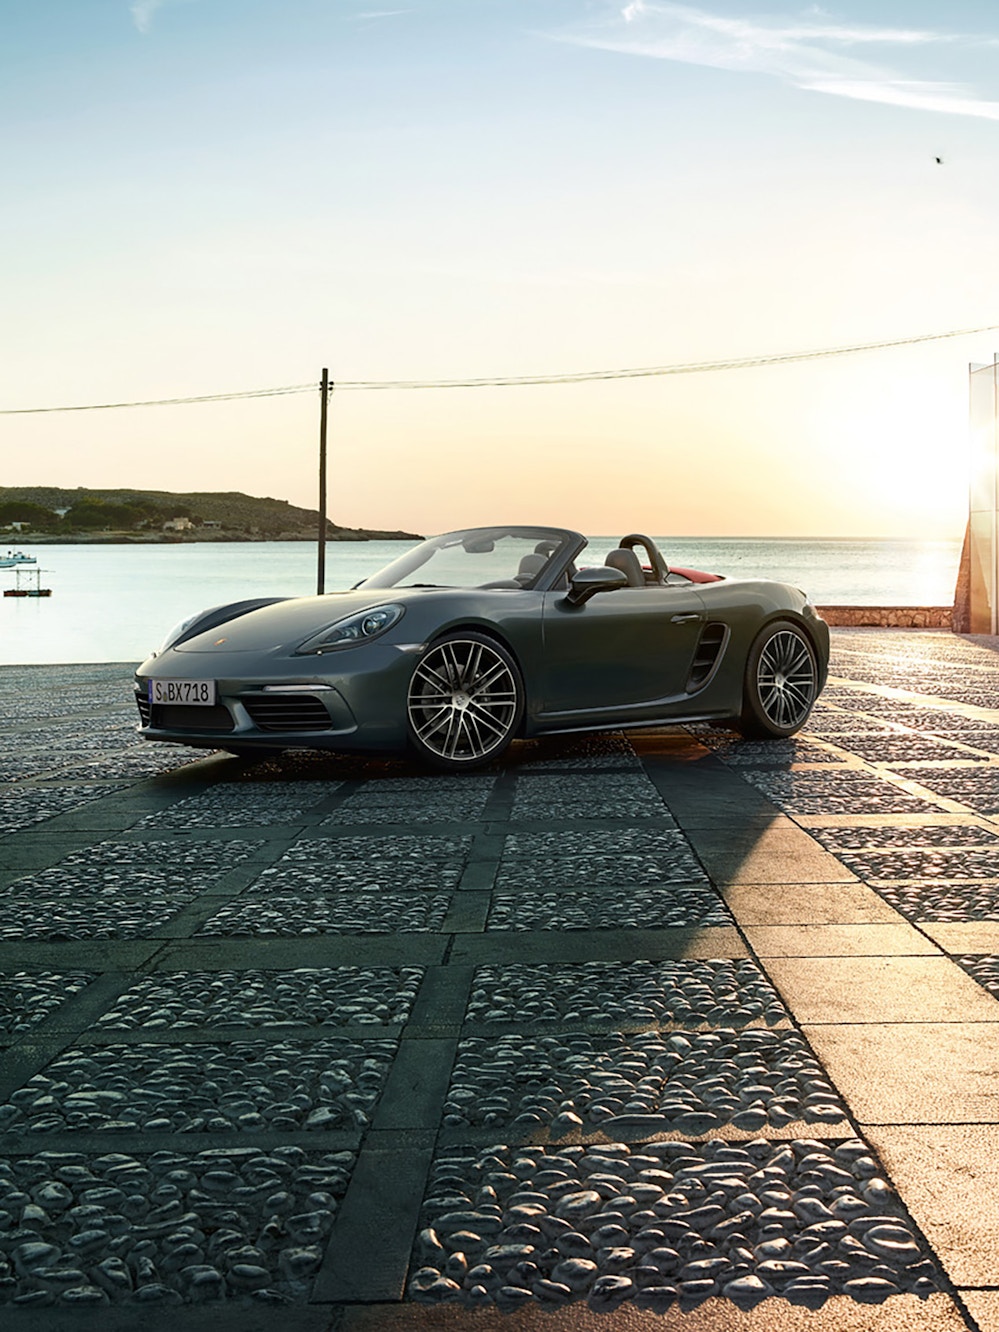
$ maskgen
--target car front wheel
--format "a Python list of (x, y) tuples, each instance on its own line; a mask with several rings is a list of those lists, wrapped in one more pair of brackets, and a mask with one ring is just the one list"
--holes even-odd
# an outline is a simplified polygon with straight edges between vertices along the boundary
[(818, 667), (815, 651), (805, 632), (790, 621), (776, 621), (765, 626), (753, 643), (747, 659), (741, 729), (748, 737), (786, 737), (798, 731), (808, 718), (818, 692)]
[(432, 643), (416, 665), (408, 691), (407, 718), (411, 742), (418, 755), (433, 766), (452, 771), (468, 770), (494, 759), (505, 750), (519, 726), (524, 708), (524, 689), (518, 666), (506, 648), (490, 637), (471, 630), (454, 632)]

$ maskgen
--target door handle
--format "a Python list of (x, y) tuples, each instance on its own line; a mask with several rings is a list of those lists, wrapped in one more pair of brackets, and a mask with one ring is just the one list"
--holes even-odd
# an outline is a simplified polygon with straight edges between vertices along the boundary
[(676, 614), (671, 617), (671, 623), (678, 624), (701, 620), (703, 618), (701, 614), (692, 612), (690, 613), (684, 613)]

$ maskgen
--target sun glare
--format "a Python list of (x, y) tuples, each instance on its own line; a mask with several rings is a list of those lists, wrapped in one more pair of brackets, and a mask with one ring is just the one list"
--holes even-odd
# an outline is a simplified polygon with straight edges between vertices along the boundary
[(826, 448), (838, 461), (846, 491), (854, 495), (859, 507), (880, 515), (885, 535), (924, 535), (930, 538), (960, 535), (966, 521), (969, 483), (969, 455), (966, 388), (962, 398), (948, 382), (912, 375), (892, 375), (872, 381), (868, 386), (854, 384), (848, 394), (824, 402), (821, 430)]

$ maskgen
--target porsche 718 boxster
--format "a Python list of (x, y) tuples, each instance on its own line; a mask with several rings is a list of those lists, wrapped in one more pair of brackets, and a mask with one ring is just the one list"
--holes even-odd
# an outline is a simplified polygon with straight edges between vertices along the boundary
[(802, 592), (790, 585), (669, 568), (652, 539), (631, 533), (596, 564), (581, 561), (588, 540), (575, 531), (548, 527), (494, 526), (451, 532), (423, 542), (350, 590), (309, 597), (249, 599), (203, 611), (177, 626), (135, 675), (142, 736), (250, 756), (294, 747), (387, 753), (411, 750), (434, 767), (462, 771), (496, 759), (513, 739), (560, 732), (620, 729), (693, 721), (727, 722), (756, 737), (787, 737), (802, 727), (827, 677), (829, 630)]

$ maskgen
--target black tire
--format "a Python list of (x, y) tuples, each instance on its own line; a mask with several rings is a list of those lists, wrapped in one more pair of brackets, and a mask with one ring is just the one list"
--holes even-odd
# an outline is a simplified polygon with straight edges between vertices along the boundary
[(429, 645), (414, 668), (407, 696), (407, 721), (411, 745), (423, 762), (446, 771), (468, 771), (501, 756), (520, 727), (525, 705), (525, 691), (518, 666), (509, 651), (495, 639), (472, 630), (459, 630), (444, 636)]
[(797, 732), (807, 720), (818, 693), (819, 671), (815, 650), (806, 632), (799, 626), (789, 621), (778, 620), (767, 624), (754, 641), (747, 656), (743, 708), (739, 727), (747, 737), (764, 738), (787, 737)]

